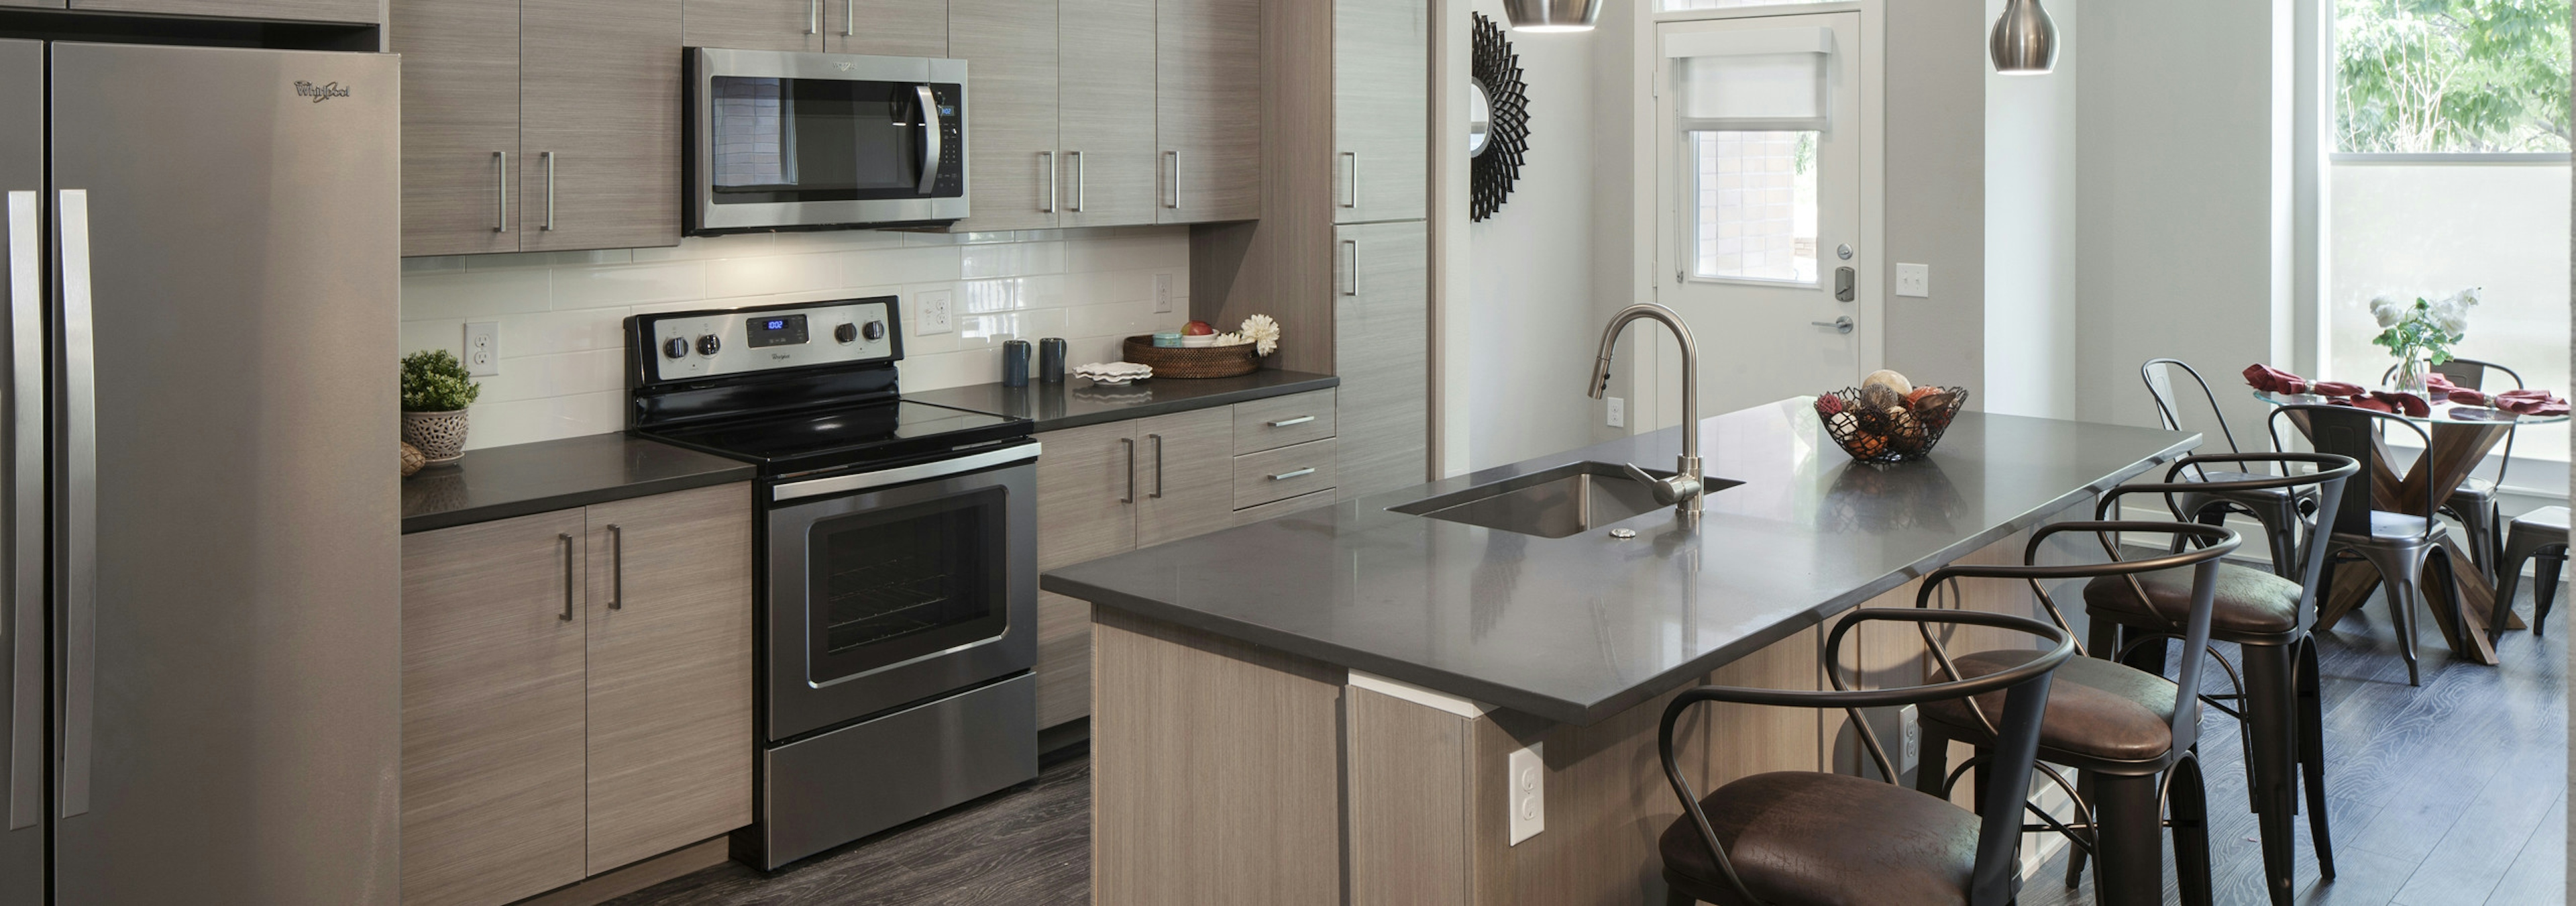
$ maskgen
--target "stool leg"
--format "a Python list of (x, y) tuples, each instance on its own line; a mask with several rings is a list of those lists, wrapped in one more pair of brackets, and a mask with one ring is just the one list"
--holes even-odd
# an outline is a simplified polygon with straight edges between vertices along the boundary
[(2209, 837), (2205, 782), (2196, 756), (2186, 756), (2173, 767), (2168, 788), (2169, 807), (2182, 903), (2186, 906), (2212, 906), (2214, 902), (2213, 873)]
[[(2508, 534), (2498, 564), (2495, 580), (2496, 595), (2501, 607), (2510, 608), (2516, 599), (2522, 565), (2537, 554), (2541, 546), (2533, 536), (2517, 528)], [(2535, 599), (2535, 636), (2538, 632), (2537, 622), (2541, 604)]]
[(2297, 557), (2297, 528), (2301, 523), (2296, 514), (2296, 501), (2292, 499), (2279, 505), (2259, 508), (2255, 514), (2264, 527), (2272, 561), (2272, 571), (2279, 576), (2295, 580), (2300, 578), (2295, 561)]
[(2410, 686), (2420, 686), (2420, 674), (2415, 635), (2415, 613), (2420, 601), (2424, 557), (2365, 548), (2358, 549), (2380, 574), (2393, 625), (2398, 634), (2402, 656), (2408, 668)]
[(2162, 906), (2163, 868), (2162, 810), (2158, 794), (2158, 777), (2104, 775), (2096, 780), (2097, 849), (2094, 887), (2098, 906)]
[(2567, 548), (2562, 546), (2549, 549), (2536, 558), (2534, 590), (2535, 594), (2534, 623), (2535, 636), (2541, 636), (2546, 619), (2554, 604), (2557, 589), (2567, 557)]
[(1947, 800), (1946, 792), (1942, 787), (1948, 772), (1948, 740), (1937, 732), (1929, 722), (1921, 722), (1919, 726), (1920, 750), (1915, 788), (1919, 792)]
[[(2071, 890), (2079, 886), (2088, 858), (2087, 850), (2082, 847), (2070, 847), (2068, 865), (2064, 881), (2065, 887)], [(2089, 771), (2078, 771), (2077, 780), (2078, 796), (2088, 804), (2096, 802), (2097, 786), (2094, 773)], [(2093, 816), (2096, 822), (2096, 828), (2093, 832), (2093, 844), (2098, 847), (2100, 839), (2099, 824), (2100, 817), (2097, 811)]]
[(2249, 787), (2255, 804), (2268, 891), (2275, 906), (2287, 906), (2293, 893), (2294, 854), (2295, 773), (2298, 754), (2295, 733), (2297, 687), (2294, 678), (2294, 654), (2290, 646), (2247, 646), (2241, 649), (2247, 687), (2244, 726), (2252, 737), (2247, 767)]
[(2297, 670), (2299, 716), (2298, 733), (2300, 772), (2304, 781), (2312, 843), (2319, 864), (2320, 878), (2329, 881), (2336, 877), (2327, 814), (2319, 657), (2314, 637), (2306, 637), (2297, 646)]

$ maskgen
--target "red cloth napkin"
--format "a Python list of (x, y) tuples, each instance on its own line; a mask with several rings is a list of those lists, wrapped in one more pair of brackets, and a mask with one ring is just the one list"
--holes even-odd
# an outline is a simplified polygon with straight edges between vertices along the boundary
[(2509, 391), (2493, 395), (2490, 399), (2493, 408), (2516, 413), (2541, 416), (2555, 416), (2569, 414), (2569, 402), (2545, 390), (2525, 389)]
[(2242, 373), (2248, 384), (2258, 391), (2293, 394), (2314, 394), (2335, 397), (2359, 396), (2365, 391), (2360, 386), (2348, 383), (2327, 381), (2310, 381), (2285, 371), (2258, 363), (2247, 367)]
[(2430, 414), (2430, 404), (2424, 399), (2413, 394), (2393, 392), (2372, 391), (2366, 393), (2331, 399), (2331, 404), (2404, 415), (2412, 417), (2424, 417)]

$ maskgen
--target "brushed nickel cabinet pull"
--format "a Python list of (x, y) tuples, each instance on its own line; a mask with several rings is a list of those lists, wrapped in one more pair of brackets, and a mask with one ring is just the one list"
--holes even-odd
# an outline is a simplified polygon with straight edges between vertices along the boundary
[(1304, 415), (1295, 417), (1271, 421), (1266, 424), (1270, 427), (1279, 428), (1309, 423), (1316, 421), (1316, 416), (1310, 415)]
[(494, 151), (493, 155), (495, 160), (497, 179), (496, 193), (497, 201), (497, 212), (496, 233), (509, 233), (509, 198), (508, 159), (506, 151)]
[(559, 619), (564, 622), (571, 622), (574, 618), (576, 587), (576, 570), (574, 550), (574, 536), (559, 532), (559, 539), (564, 549), (564, 576), (563, 607)]
[(1307, 467), (1268, 476), (1271, 481), (1282, 481), (1306, 476), (1317, 472), (1316, 467)]
[(820, 33), (820, 6), (821, 0), (809, 0), (809, 22), (806, 34), (812, 35)]
[(556, 181), (555, 171), (556, 159), (555, 151), (540, 152), (545, 178), (545, 210), (541, 231), (553, 231), (555, 227), (556, 195), (555, 191)]
[(1349, 167), (1348, 200), (1342, 207), (1356, 209), (1359, 205), (1359, 190), (1360, 168), (1359, 156), (1357, 152), (1344, 151), (1341, 155), (1348, 159)]
[(1056, 152), (1048, 150), (1038, 152), (1042, 159), (1046, 177), (1045, 201), (1041, 211), (1045, 213), (1056, 213), (1058, 194), (1058, 179), (1056, 161)]
[(1162, 498), (1164, 494), (1164, 486), (1163, 469), (1164, 465), (1163, 448), (1163, 438), (1158, 434), (1149, 435), (1153, 443), (1154, 469), (1154, 489), (1150, 497), (1156, 499)]
[(1136, 479), (1136, 445), (1133, 438), (1120, 438), (1120, 442), (1125, 449), (1127, 481), (1125, 495), (1118, 501), (1123, 504), (1135, 503)]
[(844, 14), (845, 18), (843, 36), (855, 36), (855, 0), (845, 0), (845, 9)]
[(608, 603), (608, 610), (622, 610), (622, 527), (617, 524), (609, 524), (606, 528), (611, 543), (612, 569), (611, 597)]

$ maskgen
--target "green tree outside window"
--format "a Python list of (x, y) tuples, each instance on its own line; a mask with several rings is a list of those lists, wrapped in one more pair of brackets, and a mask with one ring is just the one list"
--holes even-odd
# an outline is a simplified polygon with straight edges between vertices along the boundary
[(2337, 100), (2337, 150), (2349, 152), (2409, 153), (2567, 152), (2570, 147), (2569, 0), (2337, 0), (2335, 33), (2339, 90)]

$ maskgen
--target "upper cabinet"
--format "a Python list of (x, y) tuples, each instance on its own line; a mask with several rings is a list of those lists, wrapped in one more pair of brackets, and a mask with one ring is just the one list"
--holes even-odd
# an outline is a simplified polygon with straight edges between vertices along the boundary
[(924, 57), (948, 57), (948, 0), (688, 0), (686, 11), (684, 46), (769, 51), (805, 51)]
[(824, 51), (824, 0), (690, 0), (686, 3), (683, 46), (776, 51)]
[(1053, 228), (1059, 226), (1067, 194), (1060, 178), (1059, 117), (1058, 3), (1053, 0), (951, 0), (948, 11), (950, 53), (968, 62), (970, 94), (966, 109), (971, 216), (955, 225), (958, 230), (985, 231)]
[[(69, 8), (79, 10), (150, 13), (229, 18), (264, 19), (372, 24), (379, 21), (379, 0), (71, 0)], [(64, 2), (49, 2), (4, 4), (64, 7)]]
[(511, 222), (513, 170), (520, 161), (520, 0), (400, 0), (389, 7), (390, 50), (403, 54), (402, 155), (403, 255), (443, 255), (518, 251), (520, 233)]
[(1334, 9), (1334, 222), (1343, 223), (1424, 219), (1428, 176), (1428, 66), (1427, 0), (1340, 0)]
[[(942, 58), (958, 56), (950, 51), (950, 0), (820, 0), (825, 6), (827, 50), (836, 53)], [(1051, 3), (1041, 1), (1027, 5), (1052, 7)]]
[(1156, 223), (1185, 223), (1256, 219), (1260, 214), (1263, 133), (1261, 89), (1261, 17), (1259, 0), (1159, 0), (1157, 27), (1157, 123), (1160, 193)]
[(1067, 87), (1060, 96), (1061, 151), (1060, 164), (1064, 188), (1062, 225), (1068, 227), (1154, 224), (1158, 207), (1156, 0), (1060, 0), (1060, 82)]

